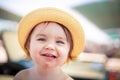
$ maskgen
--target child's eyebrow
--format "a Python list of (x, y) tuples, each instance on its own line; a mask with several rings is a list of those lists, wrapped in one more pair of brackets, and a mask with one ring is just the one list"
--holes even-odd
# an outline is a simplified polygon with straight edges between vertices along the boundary
[(47, 35), (43, 34), (37, 34), (36, 37), (43, 36), (43, 37)]
[(66, 40), (66, 38), (64, 37), (58, 36), (57, 39)]

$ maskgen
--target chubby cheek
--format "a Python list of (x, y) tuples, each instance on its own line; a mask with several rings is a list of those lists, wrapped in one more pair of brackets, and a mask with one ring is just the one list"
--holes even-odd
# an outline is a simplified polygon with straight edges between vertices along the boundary
[(68, 50), (64, 48), (65, 49), (62, 49), (60, 53), (61, 53), (60, 58), (61, 64), (63, 64), (68, 58), (68, 54), (69, 50)]
[(34, 62), (39, 63), (40, 59), (39, 61), (40, 58), (38, 57), (40, 57), (39, 52), (36, 48), (37, 47), (32, 47), (32, 49), (31, 47), (29, 51), (30, 55), (30, 56)]
[(36, 62), (37, 58), (38, 54), (35, 53), (38, 51), (34, 51), (30, 50), (30, 56), (34, 62), (35, 60)]

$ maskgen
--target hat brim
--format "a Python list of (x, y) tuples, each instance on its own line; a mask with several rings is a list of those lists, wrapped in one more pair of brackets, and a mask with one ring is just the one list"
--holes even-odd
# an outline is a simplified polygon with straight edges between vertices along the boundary
[(23, 18), (20, 22), (18, 28), (19, 26), (18, 31), (18, 38), (20, 45), (24, 51), (28, 54), (27, 49), (26, 51), (25, 44), (27, 39), (30, 32), (35, 25), (41, 22), (47, 21), (51, 21), (59, 23), (65, 26), (71, 33), (73, 40), (73, 49), (71, 53), (71, 55), (73, 59), (77, 58), (79, 54), (83, 51), (84, 47), (85, 40), (84, 37), (84, 32), (80, 24), (76, 19), (66, 12), (55, 8), (42, 8), (38, 9), (30, 13)]

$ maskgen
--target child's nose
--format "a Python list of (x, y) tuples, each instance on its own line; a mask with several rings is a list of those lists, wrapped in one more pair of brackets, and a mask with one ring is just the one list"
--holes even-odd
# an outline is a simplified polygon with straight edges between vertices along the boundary
[(45, 47), (45, 49), (51, 50), (55, 50), (55, 46), (52, 44), (47, 44)]

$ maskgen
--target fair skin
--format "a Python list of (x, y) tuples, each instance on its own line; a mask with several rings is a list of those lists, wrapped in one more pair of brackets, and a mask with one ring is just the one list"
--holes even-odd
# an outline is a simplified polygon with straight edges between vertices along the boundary
[(71, 78), (62, 71), (60, 67), (67, 60), (69, 53), (70, 48), (70, 44), (67, 40), (65, 33), (61, 26), (61, 25), (58, 24), (53, 22), (49, 22), (51, 23), (41, 23), (37, 25), (30, 36), (30, 42), (26, 46), (27, 49), (30, 54), (31, 59), (35, 62), (35, 66), (32, 68), (25, 70), (24, 70), (20, 72), (15, 76), (14, 80), (72, 80), (72, 78)]

